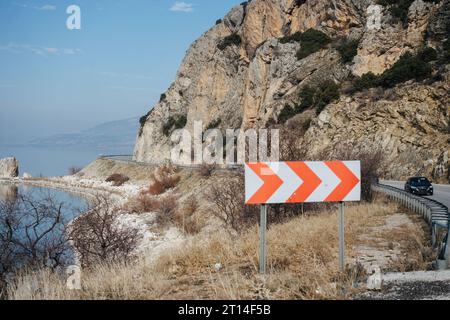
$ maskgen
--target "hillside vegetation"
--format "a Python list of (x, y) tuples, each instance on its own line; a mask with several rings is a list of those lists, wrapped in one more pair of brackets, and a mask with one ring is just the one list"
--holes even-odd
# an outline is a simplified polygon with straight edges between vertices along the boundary
[[(192, 237), (183, 247), (166, 251), (153, 261), (139, 260), (125, 263), (96, 265), (82, 272), (82, 291), (68, 290), (59, 276), (49, 270), (22, 275), (9, 290), (9, 296), (13, 299), (320, 299), (348, 298), (359, 290), (354, 288), (355, 284), (365, 280), (367, 276), (363, 267), (354, 260), (356, 246), (366, 244), (360, 237), (374, 227), (382, 227), (393, 213), (400, 209), (379, 199), (374, 203), (347, 206), (347, 250), (349, 266), (344, 274), (338, 273), (337, 249), (337, 209), (332, 207), (271, 226), (268, 232), (268, 251), (269, 275), (265, 278), (258, 275), (258, 229), (252, 227), (240, 235), (233, 234), (223, 231)], [(386, 234), (384, 240), (403, 253), (385, 266), (384, 270), (427, 270), (431, 258), (426, 256), (428, 239), (423, 225), (413, 218), (415, 224), (396, 227), (396, 231)], [(342, 285), (346, 288), (346, 294), (342, 295)]]

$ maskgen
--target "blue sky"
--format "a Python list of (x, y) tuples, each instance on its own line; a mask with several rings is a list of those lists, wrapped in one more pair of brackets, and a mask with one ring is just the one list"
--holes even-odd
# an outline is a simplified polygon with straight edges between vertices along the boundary
[[(188, 46), (234, 6), (243, 1), (236, 0), (195, 0), (191, 1), (159, 0), (52, 0), (0, 0), (0, 143), (21, 143), (37, 137), (76, 131), (104, 122), (138, 116), (145, 114), (174, 79), (176, 72)], [(81, 7), (81, 30), (67, 30), (67, 7), (73, 4)]]

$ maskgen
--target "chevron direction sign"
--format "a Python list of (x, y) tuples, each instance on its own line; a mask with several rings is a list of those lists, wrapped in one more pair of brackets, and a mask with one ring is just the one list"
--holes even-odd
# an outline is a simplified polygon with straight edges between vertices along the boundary
[(246, 204), (250, 205), (265, 204), (281, 204), (298, 203), (321, 202), (338, 202), (361, 201), (361, 166), (360, 161), (330, 161), (328, 162), (272, 162), (246, 163), (245, 168), (245, 182)]

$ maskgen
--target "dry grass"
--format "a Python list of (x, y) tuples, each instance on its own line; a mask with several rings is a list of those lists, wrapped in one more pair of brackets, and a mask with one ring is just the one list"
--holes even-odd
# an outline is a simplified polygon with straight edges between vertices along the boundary
[(167, 165), (156, 168), (151, 177), (152, 183), (149, 188), (144, 192), (153, 195), (158, 195), (162, 194), (168, 190), (175, 188), (180, 181), (182, 177), (177, 173), (179, 173), (177, 169), (172, 166)]
[(186, 234), (193, 235), (199, 233), (206, 224), (205, 217), (201, 214), (200, 209), (200, 204), (195, 196), (191, 196), (186, 199), (182, 205), (181, 209), (176, 212), (173, 221), (176, 226)]
[(206, 224), (207, 220), (200, 208), (200, 204), (194, 196), (189, 197), (181, 203), (179, 194), (170, 193), (157, 196), (153, 196), (147, 192), (144, 192), (131, 199), (122, 207), (122, 211), (135, 214), (150, 213), (156, 213), (156, 223), (154, 231), (166, 230), (170, 226), (175, 226), (184, 233), (191, 235), (198, 234)]
[[(349, 266), (345, 275), (338, 272), (338, 250), (337, 209), (297, 218), (282, 224), (271, 226), (268, 232), (268, 251), (269, 273), (268, 277), (262, 277), (257, 274), (258, 257), (258, 231), (256, 226), (240, 236), (233, 236), (225, 232), (217, 232), (207, 237), (200, 235), (179, 249), (164, 252), (151, 266), (142, 261), (129, 265), (99, 266), (82, 275), (82, 291), (70, 291), (65, 289), (63, 281), (53, 274), (45, 272), (23, 276), (9, 292), (11, 299), (266, 299), (332, 299), (347, 298), (354, 290), (351, 286), (362, 273), (359, 266)], [(359, 237), (370, 228), (381, 225), (386, 218), (397, 210), (396, 206), (379, 201), (375, 203), (348, 206), (346, 210), (346, 235), (347, 253), (350, 257), (354, 256), (353, 248), (358, 245)], [(401, 235), (407, 243), (414, 240), (415, 235), (409, 233)], [(222, 264), (218, 271), (214, 266), (218, 263)], [(34, 291), (30, 284), (42, 289)]]

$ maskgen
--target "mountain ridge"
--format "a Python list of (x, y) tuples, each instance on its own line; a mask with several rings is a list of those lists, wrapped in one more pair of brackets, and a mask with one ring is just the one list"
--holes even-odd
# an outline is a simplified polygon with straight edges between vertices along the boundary
[(337, 0), (332, 2), (323, 0), (254, 0), (234, 7), (225, 17), (193, 43), (182, 62), (175, 81), (163, 95), (161, 101), (142, 119), (133, 157), (139, 161), (159, 162), (170, 159), (170, 151), (176, 142), (169, 139), (172, 130), (183, 127), (192, 132), (194, 121), (203, 121), (204, 129), (214, 127), (219, 129), (280, 128), (297, 138), (292, 143), (307, 151), (302, 159), (315, 159), (321, 156), (334, 157), (344, 144), (358, 151), (380, 149), (384, 152), (385, 178), (402, 179), (414, 174), (428, 175), (437, 181), (450, 181), (450, 137), (449, 66), (450, 0), (406, 0), (401, 3), (389, 0)]
[(78, 132), (52, 135), (47, 137), (32, 139), (25, 144), (35, 147), (52, 147), (77, 148), (81, 147), (96, 148), (102, 150), (118, 149), (122, 150), (129, 149), (131, 153), (135, 143), (136, 132), (138, 131), (139, 123), (139, 117), (134, 117), (125, 119), (106, 122)]

